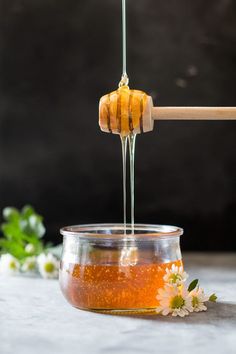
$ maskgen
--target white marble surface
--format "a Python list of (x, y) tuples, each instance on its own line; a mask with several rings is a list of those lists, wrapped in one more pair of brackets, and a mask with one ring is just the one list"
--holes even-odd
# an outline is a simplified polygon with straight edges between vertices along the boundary
[(106, 354), (156, 354), (180, 353), (197, 354), (219, 353), (236, 354), (236, 254), (220, 255), (211, 255), (189, 254), (184, 256), (186, 268), (192, 278), (198, 277), (207, 292), (216, 292), (219, 298), (218, 303), (210, 304), (208, 312), (192, 315), (183, 319), (177, 318), (156, 316), (142, 317), (124, 317), (104, 315), (86, 312), (75, 309), (66, 302), (61, 293), (57, 281), (16, 277), (12, 278), (0, 278), (0, 354), (7, 354), (98, 354), (102, 353)]

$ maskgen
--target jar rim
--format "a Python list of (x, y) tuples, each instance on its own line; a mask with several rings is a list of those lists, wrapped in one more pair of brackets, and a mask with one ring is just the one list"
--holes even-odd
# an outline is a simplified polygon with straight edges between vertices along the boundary
[(97, 239), (103, 240), (104, 239), (118, 240), (133, 239), (144, 240), (163, 239), (175, 237), (179, 237), (183, 234), (184, 230), (181, 228), (176, 226), (166, 225), (140, 224), (135, 224), (133, 228), (131, 224), (126, 224), (126, 228), (124, 228), (124, 224), (115, 224), (109, 223), (111, 224), (87, 224), (68, 226), (64, 227), (60, 229), (60, 233), (64, 236), (72, 236), (80, 238)]

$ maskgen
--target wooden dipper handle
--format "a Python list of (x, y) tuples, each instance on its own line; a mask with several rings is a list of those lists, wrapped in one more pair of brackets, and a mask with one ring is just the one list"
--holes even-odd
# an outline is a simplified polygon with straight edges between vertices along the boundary
[(152, 107), (152, 119), (155, 120), (236, 120), (236, 107)]

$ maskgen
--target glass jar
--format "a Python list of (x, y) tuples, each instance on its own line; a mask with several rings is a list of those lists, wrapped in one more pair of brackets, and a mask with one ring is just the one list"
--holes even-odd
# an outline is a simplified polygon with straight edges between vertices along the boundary
[(60, 231), (63, 236), (63, 249), (60, 270), (60, 285), (63, 293), (69, 303), (80, 309), (106, 313), (116, 313), (120, 314), (135, 313), (153, 313), (158, 304), (156, 297), (158, 291), (163, 285), (163, 278), (166, 268), (170, 268), (173, 264), (180, 266), (182, 261), (179, 239), (183, 233), (183, 229), (173, 226), (136, 224), (132, 230), (131, 225), (126, 225), (125, 230), (123, 224), (94, 224), (87, 225), (63, 227)]

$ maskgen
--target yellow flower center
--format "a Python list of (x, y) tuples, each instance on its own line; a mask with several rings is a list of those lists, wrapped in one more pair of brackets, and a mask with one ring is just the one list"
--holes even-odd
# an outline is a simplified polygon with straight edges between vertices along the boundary
[(28, 268), (28, 270), (34, 270), (35, 268), (35, 263), (33, 262), (29, 262), (27, 266)]
[(16, 264), (14, 260), (12, 260), (9, 265), (9, 268), (13, 270), (16, 270), (17, 266), (16, 268)]
[(192, 299), (192, 305), (194, 308), (198, 306), (199, 304), (199, 299), (195, 296), (193, 296)]
[(182, 279), (181, 275), (179, 274), (171, 274), (169, 278), (169, 281), (174, 284), (178, 281), (181, 281)]
[(55, 267), (53, 263), (49, 262), (47, 262), (46, 264), (45, 262), (44, 268), (47, 273), (52, 273), (55, 269)]
[(176, 295), (176, 296), (172, 298), (170, 306), (173, 309), (178, 309), (183, 307), (185, 303), (185, 302), (182, 296), (178, 295)]

